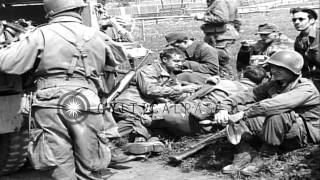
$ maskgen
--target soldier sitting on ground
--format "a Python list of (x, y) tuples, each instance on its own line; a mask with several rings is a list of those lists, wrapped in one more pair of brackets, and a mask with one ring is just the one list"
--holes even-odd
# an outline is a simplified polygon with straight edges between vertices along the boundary
[[(264, 163), (263, 157), (269, 157), (279, 152), (280, 148), (284, 150), (291, 150), (306, 146), (308, 142), (320, 143), (320, 131), (319, 127), (320, 119), (320, 98), (319, 93), (311, 81), (301, 77), (301, 70), (303, 66), (303, 57), (297, 52), (290, 50), (285, 50), (274, 53), (267, 62), (270, 67), (272, 76), (272, 80), (247, 91), (235, 94), (223, 100), (218, 108), (219, 112), (215, 116), (216, 122), (228, 122), (231, 112), (239, 111), (238, 106), (250, 104), (252, 105), (239, 113), (244, 117), (240, 124), (244, 131), (241, 142), (238, 146), (240, 154), (236, 154), (232, 165), (229, 165), (223, 168), (223, 173), (237, 173), (239, 170), (242, 174), (249, 175), (257, 172), (263, 167)], [(250, 145), (255, 136), (264, 142), (260, 149), (260, 156)], [(261, 116), (266, 118), (256, 118)]]
[(143, 154), (151, 151), (155, 152), (159, 152), (164, 149), (164, 145), (159, 140), (155, 140), (155, 138), (151, 138), (151, 131), (144, 126), (144, 122), (150, 118), (144, 115), (152, 104), (155, 104), (169, 102), (179, 102), (188, 97), (190, 93), (195, 91), (201, 87), (198, 85), (190, 85), (182, 86), (174, 74), (175, 71), (181, 71), (181, 67), (184, 60), (184, 53), (177, 48), (169, 46), (160, 53), (160, 59), (149, 65), (147, 65), (138, 70), (136, 76), (137, 86), (128, 87), (119, 97), (115, 99), (113, 107), (114, 111), (114, 115), (118, 122), (119, 131), (122, 136), (126, 136), (129, 135), (134, 137), (133, 143), (126, 144), (125, 149), (129, 152), (135, 154)]
[(240, 72), (245, 69), (245, 67), (249, 65), (250, 64), (258, 64), (259, 61), (264, 61), (275, 52), (281, 50), (289, 49), (293, 49), (293, 43), (294, 41), (279, 31), (279, 29), (276, 25), (269, 23), (259, 24), (258, 29), (256, 35), (260, 35), (261, 39), (256, 42), (254, 41), (246, 40), (242, 41), (242, 45), (238, 53), (237, 64), (237, 71)]
[(218, 54), (217, 50), (206, 43), (190, 39), (186, 34), (182, 33), (171, 33), (164, 36), (169, 46), (170, 45), (176, 47), (180, 49), (185, 53), (186, 59), (182, 66), (183, 69), (181, 73), (176, 76), (181, 81), (199, 84), (204, 84), (206, 79), (211, 76), (219, 74), (219, 65)]

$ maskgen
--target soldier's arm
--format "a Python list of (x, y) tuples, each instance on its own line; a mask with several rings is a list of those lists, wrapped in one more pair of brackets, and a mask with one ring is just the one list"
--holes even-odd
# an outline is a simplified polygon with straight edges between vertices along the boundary
[(3, 49), (0, 50), (0, 71), (3, 72), (11, 74), (22, 74), (26, 72), (34, 67), (34, 64), (37, 58), (41, 58), (40, 57), (43, 47), (43, 37), (40, 31), (36, 30), (35, 31), (31, 33), (19, 41), (15, 42), (14, 42), (7, 47)]
[(102, 35), (105, 40), (106, 58), (106, 65), (114, 67), (128, 60), (129, 56), (130, 56), (122, 45), (114, 41), (108, 36), (104, 34), (101, 33), (101, 37)]

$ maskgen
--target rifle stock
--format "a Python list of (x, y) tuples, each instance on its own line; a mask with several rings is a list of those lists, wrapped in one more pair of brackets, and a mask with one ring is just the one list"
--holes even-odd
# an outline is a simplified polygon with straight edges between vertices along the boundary
[(183, 160), (185, 158), (190, 156), (194, 154), (200, 150), (216, 141), (216, 140), (227, 136), (227, 128), (225, 128), (220, 131), (208, 137), (193, 145), (187, 150), (180, 153), (178, 153), (169, 157), (169, 160), (174, 162), (178, 162)]
[(137, 69), (138, 69), (142, 66), (144, 61), (146, 60), (148, 56), (151, 52), (151, 50), (148, 50), (147, 54), (143, 57), (137, 67), (134, 67), (134, 63), (132, 62), (130, 62), (130, 65), (131, 67), (129, 71), (117, 84), (112, 90), (108, 96), (108, 97), (103, 100), (103, 104), (108, 108), (109, 108), (110, 103), (120, 94), (125, 90), (127, 86), (134, 77), (136, 73)]

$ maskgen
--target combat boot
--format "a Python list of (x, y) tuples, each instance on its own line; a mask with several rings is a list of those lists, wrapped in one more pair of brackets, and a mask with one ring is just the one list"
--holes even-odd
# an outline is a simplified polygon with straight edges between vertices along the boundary
[(270, 157), (278, 153), (278, 147), (276, 146), (269, 145), (265, 143), (266, 144), (263, 144), (259, 151), (259, 155), (253, 158), (252, 162), (249, 163), (240, 171), (242, 175), (251, 176), (260, 171), (264, 166), (266, 162), (266, 161), (270, 160)]
[(139, 142), (129, 143), (124, 146), (124, 150), (129, 153), (139, 155), (139, 154), (143, 154), (151, 152), (155, 152), (158, 153), (164, 151), (165, 147), (165, 146), (158, 138), (152, 137), (154, 138), (150, 138), (147, 142)]
[(227, 174), (234, 174), (238, 172), (247, 164), (251, 162), (252, 158), (255, 154), (257, 154), (256, 150), (253, 149), (249, 144), (245, 142), (241, 142), (237, 147), (237, 148), (239, 152), (238, 154), (235, 154), (234, 159), (232, 164), (226, 166), (222, 169), (222, 173)]
[(110, 149), (111, 153), (111, 160), (110, 164), (116, 164), (128, 162), (133, 160), (137, 158), (136, 157), (131, 155), (128, 155), (123, 152), (123, 150), (122, 150), (113, 143), (111, 141), (108, 145)]

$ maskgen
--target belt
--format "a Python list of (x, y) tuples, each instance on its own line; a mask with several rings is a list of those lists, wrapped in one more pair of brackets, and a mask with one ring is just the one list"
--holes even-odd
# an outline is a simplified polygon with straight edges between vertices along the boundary
[(68, 87), (82, 87), (90, 89), (95, 92), (97, 92), (97, 88), (94, 83), (91, 79), (87, 79), (84, 77), (69, 77), (66, 75), (60, 75), (62, 76), (46, 77), (41, 77), (36, 80), (36, 86), (39, 90), (48, 88), (65, 86)]

